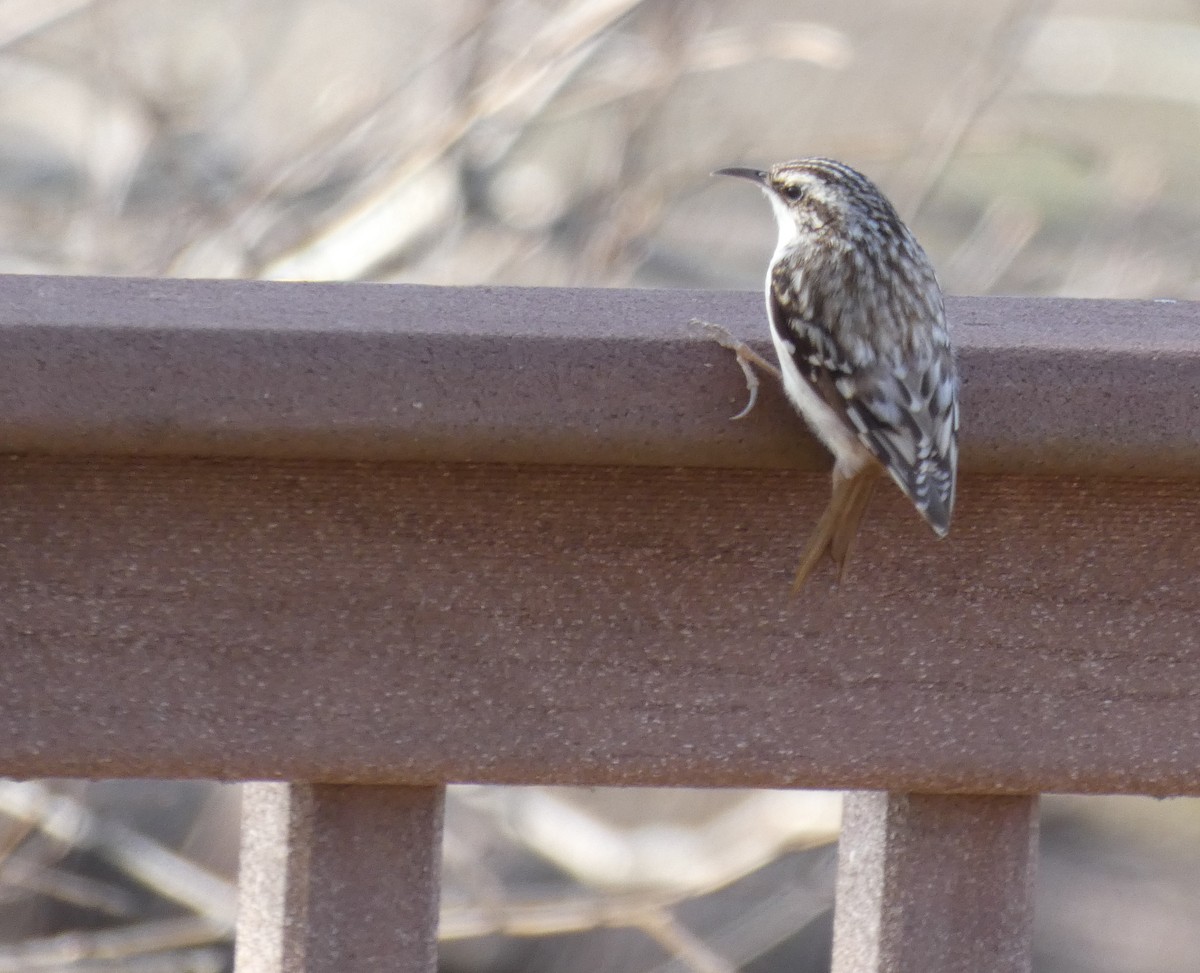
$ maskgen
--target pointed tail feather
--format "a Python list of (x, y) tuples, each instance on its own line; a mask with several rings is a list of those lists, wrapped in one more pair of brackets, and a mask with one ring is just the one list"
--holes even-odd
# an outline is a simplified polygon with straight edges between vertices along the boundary
[(872, 463), (847, 479), (835, 469), (833, 476), (833, 487), (831, 499), (810, 540), (798, 567), (792, 589), (793, 594), (798, 594), (827, 551), (835, 563), (839, 584), (844, 575), (846, 562), (881, 469), (877, 464)]
[(842, 517), (836, 527), (830, 546), (830, 554), (838, 569), (837, 578), (839, 583), (843, 580), (847, 560), (855, 542), (860, 525), (878, 480), (878, 469), (873, 466), (862, 471), (849, 481), (846, 488), (848, 496)]

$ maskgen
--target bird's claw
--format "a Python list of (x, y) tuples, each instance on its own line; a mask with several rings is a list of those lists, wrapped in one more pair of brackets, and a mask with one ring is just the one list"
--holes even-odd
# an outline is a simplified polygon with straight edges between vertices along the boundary
[(730, 332), (727, 328), (722, 325), (700, 319), (692, 319), (692, 324), (704, 331), (709, 338), (721, 346), (733, 352), (744, 376), (749, 397), (746, 406), (736, 414), (730, 417), (730, 421), (738, 421), (748, 416), (756, 405), (761, 381), (754, 370), (755, 365), (779, 377), (778, 370)]

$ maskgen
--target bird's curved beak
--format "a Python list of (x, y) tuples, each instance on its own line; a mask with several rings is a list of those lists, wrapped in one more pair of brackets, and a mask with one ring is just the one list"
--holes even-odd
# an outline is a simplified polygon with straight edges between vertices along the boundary
[(747, 179), (763, 186), (767, 184), (769, 175), (766, 171), (743, 167), (729, 167), (715, 170), (712, 175), (721, 175)]

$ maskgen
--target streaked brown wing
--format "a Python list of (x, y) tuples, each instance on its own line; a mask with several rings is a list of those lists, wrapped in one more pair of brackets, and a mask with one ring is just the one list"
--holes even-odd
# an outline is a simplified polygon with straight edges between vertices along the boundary
[(952, 353), (948, 347), (931, 345), (930, 361), (898, 373), (877, 363), (857, 364), (832, 333), (815, 320), (788, 314), (772, 289), (768, 304), (773, 324), (795, 349), (793, 356), (799, 372), (827, 405), (853, 430), (940, 536), (947, 532), (954, 503), (957, 450), (957, 379)]

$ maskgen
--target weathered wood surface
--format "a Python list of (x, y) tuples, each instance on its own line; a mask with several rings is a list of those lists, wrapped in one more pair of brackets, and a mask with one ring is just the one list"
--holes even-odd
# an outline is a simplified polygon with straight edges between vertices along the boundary
[(432, 785), (456, 781), (801, 786), (1020, 793), (1053, 790), (1200, 794), (1200, 468), (1198, 306), (989, 300), (954, 302), (966, 376), (965, 475), (952, 538), (937, 543), (894, 489), (876, 497), (848, 581), (838, 590), (825, 573), (796, 601), (786, 595), (791, 569), (828, 491), (817, 453), (777, 395), (741, 424), (725, 421), (742, 400), (741, 376), (725, 354), (686, 328), (699, 313), (761, 335), (755, 295), (405, 289), (307, 285), (6, 279), (0, 293), (0, 447), (9, 451), (0, 478), (0, 774), (186, 776)]
[(895, 490), (876, 499), (848, 580), (839, 590), (825, 573), (797, 600), (786, 594), (802, 537), (826, 498), (825, 476), (792, 472), (476, 466), (261, 464), (250, 460), (136, 461), (29, 457), (7, 462), (0, 490), (0, 617), (5, 663), (0, 675), (0, 770), (8, 774), (200, 776), (417, 783), (464, 781), (856, 787), (992, 791), (1074, 790), (1200, 793), (1200, 549), (1192, 533), (1200, 513), (1200, 482), (967, 477), (953, 537), (937, 543)]
[[(0, 278), (0, 450), (276, 457), (751, 467), (824, 467), (825, 458), (778, 395), (770, 394), (752, 420), (727, 422), (746, 400), (743, 381), (730, 356), (688, 323), (695, 316), (716, 321), (770, 353), (761, 295), (733, 292), (487, 288), (10, 276)], [(964, 373), (964, 464), (970, 470), (993, 472), (1200, 474), (1200, 403), (1200, 303), (952, 297), (947, 306)]]
[(245, 787), (240, 878), (240, 908), (236, 947), (236, 973), (431, 973), (435, 968), (444, 789), (255, 783)]
[(1036, 797), (984, 797), (862, 792), (847, 794), (839, 849), (833, 973), (961, 973), (1029, 973), (1032, 963), (1031, 945), (1038, 803)]

